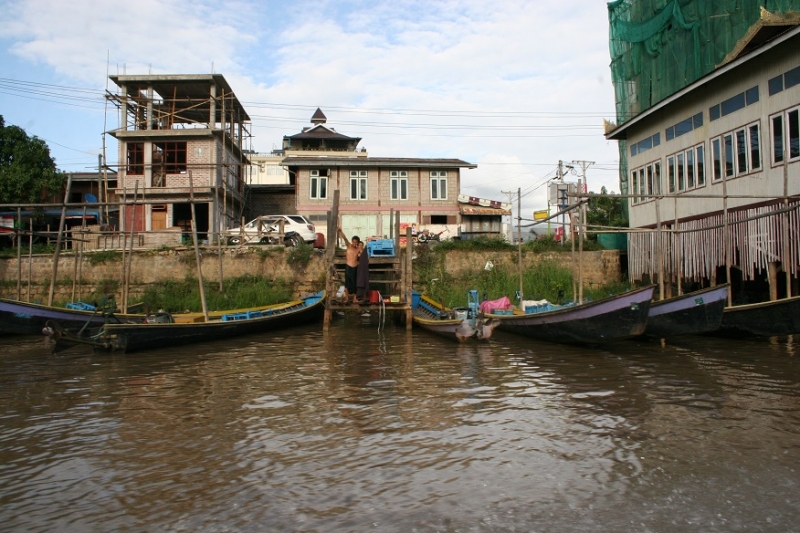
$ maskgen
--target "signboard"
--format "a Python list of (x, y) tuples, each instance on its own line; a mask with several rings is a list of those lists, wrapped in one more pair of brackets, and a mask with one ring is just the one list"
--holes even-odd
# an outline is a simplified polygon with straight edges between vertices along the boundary
[(548, 217), (549, 211), (547, 210), (539, 210), (533, 212), (533, 216), (534, 220), (540, 220), (544, 219)]

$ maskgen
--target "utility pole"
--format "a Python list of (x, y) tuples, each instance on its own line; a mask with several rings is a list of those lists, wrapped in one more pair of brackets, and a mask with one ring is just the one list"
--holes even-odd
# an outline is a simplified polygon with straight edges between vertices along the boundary
[[(557, 200), (559, 202), (557, 207), (562, 213), (561, 217), (562, 219), (562, 225), (561, 246), (564, 247), (564, 242), (566, 238), (565, 217), (563, 210), (566, 206), (566, 202), (565, 199), (562, 199), (561, 195), (567, 193), (563, 189), (563, 187), (559, 187), (558, 190)], [(558, 179), (560, 184), (563, 184), (563, 164), (562, 160), (559, 160), (558, 165)]]
[[(511, 204), (514, 194), (516, 194), (518, 202), (517, 227), (518, 262), (519, 290), (520, 308), (524, 310), (522, 306), (522, 302), (524, 298), (523, 289), (522, 247), (521, 218), (521, 187), (516, 192), (512, 191), (501, 191), (502, 193), (507, 195)], [(513, 214), (512, 216), (511, 224), (512, 226), (512, 237), (513, 235)]]
[(588, 187), (586, 181), (586, 169), (595, 162), (587, 161), (577, 161), (573, 160), (573, 164), (581, 165), (581, 179), (579, 179), (579, 186), (582, 185), (579, 197), (583, 203), (580, 210), (580, 225), (579, 230), (580, 234), (579, 245), (579, 285), (578, 302), (583, 304), (583, 273), (582, 264), (583, 244), (586, 234), (586, 224), (587, 206), (584, 200), (583, 194), (588, 193)]

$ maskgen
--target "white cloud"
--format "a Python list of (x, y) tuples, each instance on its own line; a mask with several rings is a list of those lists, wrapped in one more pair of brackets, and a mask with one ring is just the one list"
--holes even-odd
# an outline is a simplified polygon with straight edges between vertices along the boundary
[(613, 118), (613, 92), (609, 79), (606, 4), (595, 0), (572, 0), (563, 2), (455, 0), (439, 1), (257, 3), (229, 1), (142, 0), (134, 3), (100, 1), (66, 3), (53, 0), (28, 0), (9, 3), (8, 23), (0, 31), (10, 53), (52, 76), (104, 87), (108, 54), (113, 74), (124, 67), (128, 73), (196, 73), (213, 71), (224, 74), (253, 117), (254, 147), (266, 151), (307, 124), (313, 110), (320, 105), (337, 131), (360, 138), (372, 155), (407, 157), (457, 157), (480, 165), (478, 169), (464, 172), (464, 193), (507, 201), (501, 191), (521, 188), (531, 193), (524, 198), (524, 209), (541, 208), (546, 188), (533, 189), (557, 166), (558, 160), (584, 159), (597, 162), (588, 172), (590, 188), (618, 190), (616, 169), (617, 147), (602, 137), (601, 118)]

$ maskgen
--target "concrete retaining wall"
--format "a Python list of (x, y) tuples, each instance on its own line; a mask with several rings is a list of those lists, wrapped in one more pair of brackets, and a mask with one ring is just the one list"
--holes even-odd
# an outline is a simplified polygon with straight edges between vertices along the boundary
[[(321, 285), (326, 271), (323, 257), (316, 253), (305, 270), (299, 270), (286, 263), (289, 249), (261, 247), (223, 248), (221, 262), (218, 248), (210, 247), (201, 250), (202, 275), (206, 281), (218, 281), (220, 274), (220, 262), (225, 278), (253, 275), (273, 280), (285, 280), (295, 283), (297, 293), (307, 292)], [(133, 297), (141, 294), (147, 285), (168, 280), (183, 280), (188, 276), (197, 277), (194, 248), (178, 248), (164, 251), (146, 250), (134, 251), (131, 267), (131, 292)], [(74, 253), (61, 253), (58, 267), (56, 300), (72, 299), (73, 280), (82, 279), (81, 294), (90, 294), (101, 284), (117, 283), (121, 294), (123, 266), (120, 253), (105, 262), (92, 265), (89, 259), (90, 252), (86, 252), (78, 270)], [(17, 298), (17, 279), (21, 279), (21, 299), (46, 302), (53, 265), (51, 255), (35, 255), (29, 265), (27, 256), (23, 256), (20, 276), (16, 258), (0, 259), (0, 296)], [(583, 263), (584, 281), (588, 287), (621, 280), (620, 255), (617, 250), (584, 252)], [(469, 269), (482, 269), (488, 260), (495, 265), (516, 269), (517, 252), (498, 252), (450, 251), (445, 262), (447, 272), (457, 276), (459, 272)], [(553, 261), (567, 268), (572, 268), (572, 257), (570, 253), (551, 252), (542, 254), (528, 253), (523, 254), (523, 264), (530, 265), (546, 260)], [(31, 282), (30, 299), (27, 291), (29, 275)]]

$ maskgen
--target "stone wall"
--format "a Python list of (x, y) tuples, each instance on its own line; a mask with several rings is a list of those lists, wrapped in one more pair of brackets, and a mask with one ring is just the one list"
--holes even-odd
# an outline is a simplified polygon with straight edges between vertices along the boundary
[[(622, 280), (622, 270), (619, 250), (603, 250), (583, 253), (581, 268), (583, 272), (583, 280), (586, 286), (591, 287)], [(488, 260), (494, 265), (509, 269), (517, 269), (518, 252), (476, 251), (450, 251), (444, 264), (446, 271), (450, 274), (456, 275), (463, 270), (473, 269), (483, 269)], [(573, 255), (569, 252), (555, 252), (539, 253), (523, 252), (522, 261), (524, 266), (529, 266), (545, 261), (552, 261), (561, 266), (568, 269), (573, 269)], [(579, 265), (577, 257), (574, 264), (574, 271), (577, 279)]]
[[(261, 247), (243, 248), (223, 247), (221, 257), (216, 247), (201, 248), (202, 275), (205, 280), (216, 281), (220, 279), (220, 262), (224, 278), (254, 275), (274, 280), (286, 280), (295, 283), (297, 294), (320, 288), (326, 272), (323, 256), (317, 253), (305, 269), (293, 268), (286, 260), (289, 249)], [(141, 294), (147, 285), (166, 280), (183, 280), (188, 276), (197, 277), (197, 270), (194, 249), (182, 247), (170, 250), (139, 250), (134, 252), (131, 264), (131, 292), (134, 297)], [(79, 292), (86, 294), (94, 292), (95, 287), (111, 284), (120, 287), (117, 292), (121, 292), (123, 266), (121, 253), (108, 257), (107, 261), (92, 264), (89, 252), (85, 253), (79, 270), (74, 253), (60, 254), (57, 277), (57, 300), (70, 299), (73, 289), (73, 280), (80, 279), (83, 285)], [(52, 255), (35, 255), (29, 265), (25, 255), (19, 270), (16, 258), (0, 259), (0, 296), (16, 298), (18, 273), (21, 269), (22, 300), (27, 300), (28, 277), (30, 271), (31, 287), (30, 301), (46, 301), (53, 267)], [(619, 250), (606, 250), (593, 252), (585, 252), (582, 263), (584, 282), (588, 287), (622, 280)], [(516, 269), (517, 252), (477, 251), (450, 251), (445, 262), (447, 272), (455, 275), (466, 269), (482, 269), (488, 260), (495, 265)], [(567, 268), (573, 268), (572, 255), (568, 252), (552, 252), (543, 254), (523, 253), (523, 263), (528, 266), (547, 259)]]
[[(203, 280), (215, 282), (220, 279), (220, 265), (224, 278), (254, 275), (273, 280), (287, 280), (294, 283), (298, 293), (308, 292), (323, 285), (325, 269), (323, 260), (315, 256), (305, 269), (297, 269), (289, 265), (286, 260), (289, 249), (278, 247), (238, 248), (224, 247), (220, 258), (219, 250), (213, 247), (201, 248), (201, 265)], [(147, 285), (168, 280), (182, 280), (189, 276), (197, 278), (197, 265), (193, 248), (178, 248), (164, 251), (134, 251), (131, 263), (131, 293), (135, 296), (142, 293)], [(92, 264), (89, 252), (83, 254), (84, 258), (78, 269), (75, 254), (70, 252), (60, 254), (57, 276), (57, 295), (56, 300), (70, 299), (73, 289), (73, 280), (80, 279), (83, 286), (80, 292), (88, 295), (98, 287), (109, 284), (118, 286), (117, 297), (121, 296), (123, 273), (122, 253), (118, 253), (103, 262)], [(52, 255), (35, 255), (29, 265), (27, 256), (22, 257), (21, 280), (21, 299), (27, 300), (29, 272), (31, 282), (30, 301), (46, 302), (53, 268)], [(16, 299), (18, 271), (17, 259), (0, 259), (0, 295)]]

